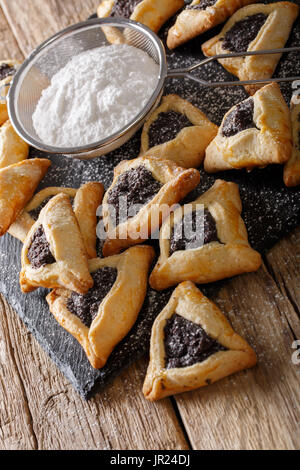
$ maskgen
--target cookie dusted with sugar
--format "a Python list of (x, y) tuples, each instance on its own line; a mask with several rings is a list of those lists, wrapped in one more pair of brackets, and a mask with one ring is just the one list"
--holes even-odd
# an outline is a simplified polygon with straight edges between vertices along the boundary
[(256, 365), (257, 359), (255, 352), (244, 339), (235, 332), (219, 308), (207, 298), (202, 293), (192, 282), (183, 282), (175, 289), (167, 305), (156, 319), (152, 328), (150, 350), (150, 361), (143, 387), (143, 392), (146, 399), (153, 401), (172, 395), (192, 390), (209, 385), (229, 375)]
[(173, 49), (199, 35), (223, 22), (240, 8), (252, 3), (258, 0), (193, 0), (178, 16), (174, 26), (169, 31), (167, 40), (167, 44), (170, 49)]
[(148, 119), (144, 126), (141, 139), (141, 155), (155, 156), (171, 160), (182, 167), (186, 168), (197, 167), (201, 164), (204, 158), (206, 148), (216, 135), (219, 128), (214, 124), (197, 108), (187, 101), (176, 95), (166, 95), (162, 100), (161, 104)]
[(209, 173), (232, 169), (240, 169), (245, 168), (250, 170), (256, 167), (264, 167), (269, 164), (284, 163), (290, 158), (292, 150), (292, 139), (289, 109), (282, 95), (279, 87), (275, 82), (258, 90), (255, 95), (237, 104), (225, 114), (217, 135), (207, 148), (204, 163), (204, 169)]
[[(277, 3), (249, 5), (237, 11), (228, 21), (219, 34), (206, 42), (202, 46), (203, 53), (207, 56), (213, 56), (218, 54), (283, 48), (289, 37), (293, 23), (297, 17), (299, 12), (299, 8), (296, 4), (282, 1)], [(236, 57), (224, 59), (219, 59), (219, 62), (231, 73), (237, 76), (241, 81), (245, 80), (266, 79), (271, 78), (280, 59), (281, 54), (270, 54), (242, 57)], [(263, 85), (246, 85), (245, 88), (248, 93), (252, 95)]]

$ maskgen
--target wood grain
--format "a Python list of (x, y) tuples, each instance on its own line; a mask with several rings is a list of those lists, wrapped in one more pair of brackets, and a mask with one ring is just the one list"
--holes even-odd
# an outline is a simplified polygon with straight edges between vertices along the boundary
[(300, 339), (300, 324), (299, 320), (300, 316), (300, 245), (300, 226), (298, 229), (294, 230), (292, 234), (282, 240), (274, 247), (270, 250), (266, 257), (267, 267), (279, 286), (281, 293), (289, 299), (294, 308), (294, 315), (289, 316), (288, 320), (293, 331), (296, 337)]
[[(0, 449), (177, 449), (187, 449), (188, 446), (169, 399), (154, 406), (144, 400), (141, 390), (146, 367), (144, 360), (124, 372), (102, 393), (87, 403), (79, 397), (53, 363), (43, 351), (4, 299), (0, 296), (0, 354), (1, 358), (0, 373)], [(25, 2), (3, 2), (3, 6), (16, 37), (16, 41), (1, 10), (0, 13), (0, 25), (2, 37), (0, 44), (0, 56), (22, 58), (22, 50), (25, 55), (36, 45), (51, 34), (68, 25), (87, 18), (95, 9), (97, 1), (38, 1)]]
[(204, 389), (177, 397), (178, 407), (194, 449), (300, 449), (300, 418), (299, 385), (300, 367), (292, 364), (291, 357), (293, 352), (292, 345), (294, 338), (287, 320), (293, 307), (281, 293), (266, 269), (262, 268), (257, 274), (245, 275), (232, 280), (220, 293), (217, 300), (218, 305), (226, 315), (238, 333), (245, 337), (257, 352), (259, 363), (254, 369), (236, 374)]
[(125, 371), (100, 394), (88, 402), (84, 401), (72, 388), (50, 359), (39, 346), (34, 338), (26, 329), (18, 317), (5, 301), (0, 300), (0, 354), (1, 358), (0, 379), (1, 412), (0, 417), (0, 449), (164, 449), (187, 449), (188, 447), (170, 401), (166, 400), (153, 406), (143, 398), (141, 391), (146, 365), (145, 361), (141, 361), (129, 369)]
[(99, 0), (39, 0), (1, 0), (0, 3), (21, 50), (25, 57), (40, 43), (62, 29), (72, 24), (85, 20), (92, 14), (96, 12)]
[[(259, 354), (259, 365), (252, 370), (240, 373), (204, 389), (176, 397), (176, 403), (193, 449), (300, 449), (300, 415), (298, 394), (299, 370), (291, 361), (293, 339), (300, 337), (299, 306), (299, 246), (300, 228), (273, 248), (266, 257), (266, 266), (257, 273), (236, 278), (223, 288), (216, 300), (237, 331), (246, 337)], [(74, 391), (6, 303), (0, 302), (0, 390), (1, 402), (0, 431), (0, 448), (8, 449), (185, 449), (188, 445), (172, 405), (175, 400), (165, 400), (156, 404), (149, 404), (142, 398), (141, 389), (147, 361), (142, 361), (124, 372), (102, 393), (88, 403), (84, 402)], [(20, 57), (27, 54), (40, 42), (68, 25), (87, 18), (97, 7), (99, 0), (0, 0), (6, 19), (0, 14), (1, 41), (0, 52), (3, 56)]]

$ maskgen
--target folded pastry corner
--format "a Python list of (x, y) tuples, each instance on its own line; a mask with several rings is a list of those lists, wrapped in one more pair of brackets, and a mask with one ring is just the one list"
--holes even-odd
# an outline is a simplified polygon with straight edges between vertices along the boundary
[(97, 258), (89, 261), (89, 267), (95, 285), (86, 295), (80, 295), (67, 289), (55, 289), (46, 297), (51, 312), (55, 317), (59, 324), (77, 339), (83, 348), (92, 366), (97, 369), (104, 367), (111, 353), (115, 347), (128, 333), (135, 323), (144, 301), (147, 289), (148, 272), (154, 256), (154, 248), (147, 246), (132, 247), (122, 254), (102, 259)]
[(0, 169), (15, 163), (20, 162), (28, 158), (29, 153), (29, 145), (21, 139), (14, 129), (9, 119), (0, 127)]
[(21, 289), (24, 293), (32, 291), (39, 287), (52, 288), (64, 287), (72, 290), (78, 293), (85, 294), (93, 285), (93, 281), (88, 268), (88, 261), (83, 239), (69, 197), (65, 194), (61, 193), (51, 199), (41, 211), (39, 217), (29, 231), (24, 242), (22, 253), (22, 267), (20, 275), (20, 281)]
[(163, 223), (160, 233), (160, 257), (150, 276), (150, 286), (156, 290), (162, 290), (184, 281), (192, 281), (199, 284), (205, 284), (244, 273), (258, 270), (261, 264), (261, 255), (249, 246), (247, 231), (241, 216), (242, 206), (238, 186), (234, 183), (217, 180), (213, 186), (206, 192), (190, 204), (180, 207)]
[(246, 341), (234, 331), (229, 323), (218, 307), (201, 293), (199, 289), (191, 282), (182, 282), (174, 291), (167, 305), (156, 319), (152, 328), (150, 350), (150, 361), (143, 387), (143, 393), (147, 400), (154, 401), (172, 395), (196, 389), (213, 383), (236, 372), (255, 366), (257, 362), (256, 354)]
[(51, 164), (50, 160), (46, 159), (29, 159), (11, 165), (4, 168), (0, 169), (0, 236), (6, 233), (9, 228), (15, 221), (28, 202), (32, 197), (38, 185), (43, 178)]
[(209, 173), (226, 170), (246, 168), (250, 170), (256, 167), (264, 167), (270, 164), (283, 164), (290, 158), (292, 151), (292, 136), (289, 110), (277, 83), (272, 83), (260, 89), (251, 97), (234, 106), (225, 114), (217, 135), (207, 148), (204, 163), (204, 169)]
[(104, 193), (104, 187), (102, 183), (96, 182), (88, 182), (81, 186), (77, 191), (74, 201), (74, 212), (80, 228), (87, 254), (90, 259), (97, 257), (96, 247), (97, 233), (96, 235), (97, 221), (97, 210), (102, 201)]
[[(288, 39), (293, 24), (299, 13), (299, 6), (294, 3), (282, 1), (277, 3), (248, 5), (236, 12), (228, 21), (220, 33), (202, 45), (203, 53), (207, 56), (212, 56), (220, 54), (249, 51), (257, 51), (267, 49), (274, 49), (283, 48)], [(271, 54), (242, 57), (236, 57), (224, 59), (218, 61), (231, 73), (237, 76), (241, 81), (245, 80), (266, 79), (271, 78), (280, 59), (281, 54)], [(253, 95), (263, 84), (244, 86), (250, 95)]]
[(141, 155), (149, 155), (171, 160), (183, 168), (199, 167), (204, 158), (206, 148), (216, 135), (219, 128), (209, 120), (201, 111), (186, 100), (174, 94), (163, 97), (161, 105), (153, 112), (144, 125), (141, 140)]
[(203, 33), (223, 22), (240, 8), (258, 1), (259, 0), (192, 0), (178, 16), (174, 26), (168, 31), (167, 44), (170, 49), (173, 49)]
[(200, 180), (200, 173), (194, 169), (187, 169), (177, 166), (174, 162), (156, 157), (145, 156), (133, 160), (121, 162), (115, 169), (114, 179), (103, 200), (103, 220), (107, 236), (103, 248), (103, 256), (111, 256), (133, 245), (139, 244), (148, 239), (160, 228), (163, 219), (167, 217), (172, 206), (177, 203), (196, 187)]
[(34, 195), (32, 199), (30, 200), (21, 213), (10, 227), (8, 231), (9, 234), (24, 243), (24, 242), (29, 231), (36, 221), (42, 208), (48, 203), (51, 198), (61, 193), (68, 195), (72, 199), (74, 199), (76, 194), (77, 190), (73, 188), (59, 187), (46, 187)]
[(178, 10), (184, 6), (184, 0), (102, 0), (98, 8), (97, 13), (99, 18), (107, 17), (109, 16), (129, 19), (143, 24), (155, 32), (158, 32), (164, 23), (175, 14)]
[(290, 158), (286, 163), (284, 169), (284, 182), (287, 187), (292, 187), (300, 185), (300, 95), (293, 95), (291, 102), (291, 117), (292, 125), (293, 147), (292, 154)]
[(20, 62), (16, 60), (12, 59), (8, 59), (6, 60), (0, 60), (0, 126), (8, 120), (8, 113), (7, 106), (5, 100), (9, 90), (9, 86), (16, 72), (18, 67), (20, 66)]

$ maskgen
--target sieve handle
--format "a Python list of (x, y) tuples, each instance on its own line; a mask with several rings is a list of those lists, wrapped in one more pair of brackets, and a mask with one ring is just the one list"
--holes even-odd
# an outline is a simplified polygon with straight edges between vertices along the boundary
[(213, 56), (205, 59), (198, 63), (186, 68), (172, 70), (168, 71), (167, 78), (188, 78), (204, 86), (214, 87), (219, 86), (245, 85), (269, 83), (274, 82), (278, 83), (283, 82), (288, 82), (300, 80), (300, 76), (296, 77), (290, 77), (274, 78), (240, 81), (238, 80), (230, 81), (210, 82), (195, 76), (191, 74), (191, 72), (210, 62), (217, 60), (229, 58), (273, 54), (280, 54), (290, 52), (300, 52), (300, 46), (296, 46), (294, 47), (254, 51), (231, 53), (226, 53)]

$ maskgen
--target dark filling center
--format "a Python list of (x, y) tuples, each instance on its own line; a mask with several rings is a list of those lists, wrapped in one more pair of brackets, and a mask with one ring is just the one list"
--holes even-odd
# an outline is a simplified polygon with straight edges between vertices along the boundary
[(233, 52), (242, 52), (247, 51), (249, 45), (256, 37), (267, 19), (268, 15), (259, 13), (254, 15), (249, 16), (235, 23), (233, 27), (226, 33), (224, 38), (222, 47), (226, 50)]
[(201, 0), (199, 4), (195, 5), (189, 5), (188, 4), (187, 9), (194, 10), (204, 10), (208, 7), (213, 5), (218, 1), (216, 0)]
[(165, 366), (167, 369), (174, 368), (178, 368), (190, 366), (203, 361), (219, 351), (226, 351), (226, 348), (209, 336), (201, 326), (184, 318), (178, 314), (174, 314), (171, 318), (167, 320), (164, 330), (165, 362)]
[(115, 17), (120, 17), (124, 18), (129, 19), (133, 12), (135, 8), (142, 0), (116, 0), (115, 2), (110, 16)]
[(103, 267), (91, 275), (94, 281), (94, 286), (90, 289), (86, 295), (81, 295), (74, 292), (73, 291), (66, 304), (71, 313), (79, 317), (83, 324), (89, 328), (96, 317), (97, 316), (99, 307), (101, 303), (113, 286), (117, 277), (117, 269), (108, 267)]
[(185, 115), (174, 111), (169, 111), (160, 113), (155, 121), (151, 125), (149, 129), (149, 148), (153, 147), (174, 139), (177, 135), (183, 128), (193, 126), (193, 125)]
[(232, 112), (228, 114), (225, 120), (222, 129), (222, 133), (224, 137), (230, 137), (246, 129), (253, 128), (257, 128), (253, 120), (254, 102), (252, 98), (238, 104)]
[[(111, 218), (116, 220), (116, 225), (125, 221), (129, 218), (135, 216), (141, 208), (140, 206), (146, 204), (152, 200), (154, 196), (158, 193), (162, 186), (160, 182), (156, 180), (148, 169), (141, 165), (137, 167), (129, 170), (120, 175), (115, 185), (109, 192), (107, 200), (108, 204), (112, 205), (115, 210), (115, 215), (111, 210)], [(135, 205), (139, 205), (139, 207), (134, 207)]]
[(175, 252), (180, 250), (195, 249), (213, 241), (219, 241), (217, 233), (216, 223), (210, 212), (206, 209), (203, 211), (194, 211), (184, 216), (181, 221), (174, 226), (170, 240), (170, 256)]
[(30, 246), (28, 250), (27, 256), (31, 264), (32, 268), (37, 269), (44, 266), (48, 264), (52, 264), (56, 261), (51, 252), (49, 243), (48, 243), (42, 224), (35, 232), (32, 239)]
[(8, 64), (1, 64), (0, 67), (0, 80), (2, 80), (9, 76), (11, 76), (15, 74), (16, 73), (16, 69), (12, 66)]

